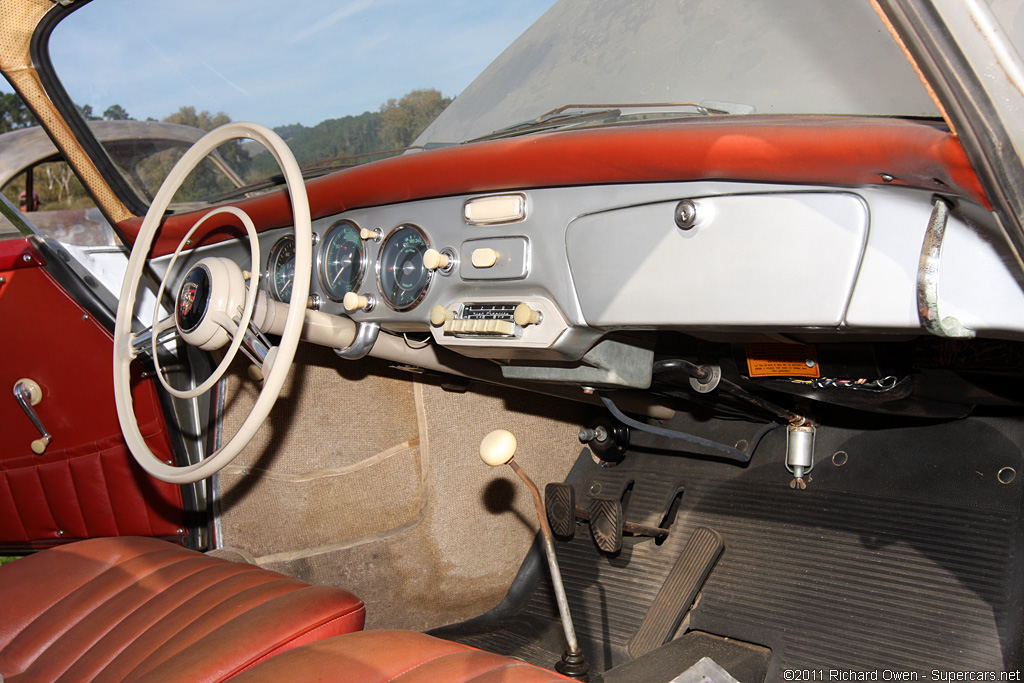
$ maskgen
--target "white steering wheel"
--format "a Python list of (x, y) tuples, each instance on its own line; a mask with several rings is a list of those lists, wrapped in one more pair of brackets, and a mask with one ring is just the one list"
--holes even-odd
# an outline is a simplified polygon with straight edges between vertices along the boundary
[[(176, 164), (157, 192), (133, 246), (121, 290), (114, 333), (113, 370), (115, 402), (120, 425), (130, 451), (143, 469), (161, 481), (178, 484), (197, 482), (221, 470), (238, 455), (266, 419), (280, 393), (298, 345), (307, 302), (312, 258), (312, 230), (308, 200), (299, 165), (283, 140), (272, 131), (255, 123), (239, 122), (223, 125), (198, 140)], [(136, 339), (148, 337), (159, 380), (171, 394), (188, 399), (202, 394), (220, 380), (247, 335), (260, 337), (250, 322), (257, 292), (260, 267), (259, 246), (255, 228), (249, 216), (236, 207), (220, 207), (204, 215), (180, 241), (161, 283), (157, 299), (159, 303), (178, 256), (198, 228), (215, 214), (230, 213), (238, 217), (246, 228), (252, 255), (248, 288), (241, 268), (230, 259), (207, 257), (194, 264), (184, 276), (175, 297), (174, 313), (162, 320), (157, 320), (160, 308), (157, 304), (152, 328), (136, 336), (131, 331), (138, 288), (155, 235), (172, 199), (186, 177), (205, 157), (226, 142), (242, 138), (257, 140), (272, 154), (283, 172), (292, 207), (295, 238), (295, 272), (286, 320), (279, 347), (271, 347), (262, 360), (263, 387), (255, 404), (236, 434), (217, 451), (200, 462), (179, 468), (164, 462), (152, 453), (140, 432), (133, 409), (130, 364), (137, 354)], [(179, 391), (169, 386), (157, 361), (157, 347), (171, 330), (188, 343), (208, 351), (228, 345), (227, 353), (211, 377), (191, 391)]]

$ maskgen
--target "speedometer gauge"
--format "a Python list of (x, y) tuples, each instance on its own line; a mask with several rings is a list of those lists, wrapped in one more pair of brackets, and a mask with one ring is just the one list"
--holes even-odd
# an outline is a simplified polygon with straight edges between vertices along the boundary
[(288, 236), (282, 238), (275, 243), (271, 250), (268, 261), (268, 281), (271, 294), (277, 301), (286, 302), (290, 301), (295, 271), (295, 244), (294, 237)]
[(361, 282), (364, 274), (366, 258), (363, 241), (360, 237), (358, 227), (351, 222), (343, 221), (332, 226), (325, 236), (319, 257), (319, 275), (321, 284), (326, 295), (333, 301), (341, 301), (346, 293), (356, 290)]
[(377, 266), (378, 285), (381, 295), (392, 308), (399, 311), (409, 310), (417, 305), (425, 295), (432, 273), (423, 265), (423, 256), (428, 247), (425, 234), (417, 227), (410, 225), (403, 225), (389, 234), (381, 248)]

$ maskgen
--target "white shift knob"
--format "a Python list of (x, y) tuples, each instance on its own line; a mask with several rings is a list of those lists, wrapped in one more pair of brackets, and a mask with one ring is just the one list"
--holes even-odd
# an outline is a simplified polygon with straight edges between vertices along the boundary
[(480, 455), (485, 464), (496, 467), (509, 463), (514, 457), (517, 447), (516, 437), (509, 430), (499, 429), (491, 432), (485, 436), (480, 445)]

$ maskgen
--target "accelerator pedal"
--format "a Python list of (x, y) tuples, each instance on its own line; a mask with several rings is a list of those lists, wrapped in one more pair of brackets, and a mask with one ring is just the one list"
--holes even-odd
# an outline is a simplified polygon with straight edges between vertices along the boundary
[(572, 540), (575, 532), (576, 520), (575, 494), (572, 485), (564, 483), (548, 483), (545, 487), (544, 503), (548, 522), (554, 536), (562, 541)]
[(591, 499), (589, 510), (589, 521), (592, 537), (600, 550), (607, 553), (615, 553), (621, 549), (623, 532), (623, 513), (621, 501), (617, 498), (596, 496)]
[(718, 533), (706, 527), (697, 527), (670, 572), (628, 647), (629, 656), (636, 658), (648, 653), (664, 644), (675, 632), (724, 548), (723, 540)]

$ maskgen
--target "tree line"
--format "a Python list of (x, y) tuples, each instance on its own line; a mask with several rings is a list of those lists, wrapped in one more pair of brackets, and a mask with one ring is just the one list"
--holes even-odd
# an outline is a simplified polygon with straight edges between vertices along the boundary
[[(431, 122), (451, 103), (453, 98), (443, 96), (437, 89), (417, 89), (399, 98), (392, 98), (381, 104), (378, 110), (329, 119), (312, 126), (297, 123), (276, 127), (275, 131), (288, 143), (300, 165), (361, 155), (367, 155), (361, 160), (370, 160), (387, 151), (408, 147)], [(279, 172), (272, 157), (259, 148), (238, 143), (230, 143), (217, 150), (245, 182), (253, 182)], [(0, 133), (39, 124), (16, 93), (0, 93)], [(232, 120), (225, 112), (197, 111), (194, 106), (182, 106), (176, 111), (162, 118), (163, 122), (176, 123), (208, 131)], [(144, 196), (156, 192), (149, 179), (157, 185), (183, 150), (173, 155), (156, 155), (141, 164), (135, 179), (147, 181), (138, 189)], [(197, 199), (212, 190), (227, 190), (213, 169), (200, 168), (179, 200)], [(135, 120), (121, 104), (111, 104), (98, 116), (91, 104), (75, 105), (85, 120)]]
[[(383, 103), (377, 111), (325, 120), (311, 127), (298, 124), (279, 126), (274, 129), (288, 144), (300, 165), (327, 160), (336, 160), (366, 154), (372, 160), (378, 154), (409, 147), (420, 134), (454, 99), (443, 96), (437, 89), (417, 89), (397, 99), (392, 98)], [(268, 153), (255, 155), (250, 173), (254, 177), (264, 177), (277, 172), (275, 163)]]
[[(301, 163), (323, 159), (363, 154), (408, 147), (429, 124), (452, 102), (453, 98), (443, 96), (437, 89), (416, 89), (397, 99), (392, 98), (381, 104), (378, 111), (327, 119), (313, 126), (306, 126), (299, 123), (275, 127), (275, 131), (289, 142)], [(36, 118), (17, 94), (0, 92), (0, 133), (27, 127), (38, 125)], [(207, 131), (232, 120), (225, 112), (198, 111), (192, 106), (183, 106), (178, 110), (158, 120), (192, 126)], [(97, 116), (91, 104), (75, 105), (85, 120), (135, 120), (121, 104), (112, 104)]]

